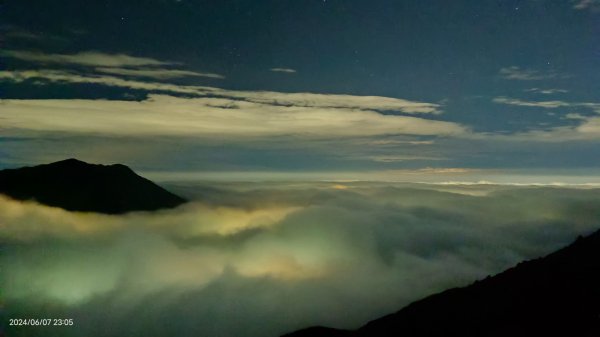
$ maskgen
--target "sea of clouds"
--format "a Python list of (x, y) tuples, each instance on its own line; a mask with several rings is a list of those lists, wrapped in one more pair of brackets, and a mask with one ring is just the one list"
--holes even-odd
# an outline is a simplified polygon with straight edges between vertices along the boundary
[(568, 244), (578, 236), (600, 228), (600, 190), (591, 188), (541, 187), (482, 185), (443, 185), (321, 182), (317, 183), (270, 183), (170, 184), (167, 188), (193, 200), (179, 208), (151, 213), (140, 212), (117, 216), (70, 212), (29, 202), (19, 202), (0, 196), (0, 273), (3, 319), (14, 318), (74, 318), (74, 327), (5, 327), (11, 336), (180, 336), (243, 337), (274, 336), (312, 325), (356, 328), (370, 320), (399, 309), (410, 302), (450, 287), (464, 285), (507, 268), (523, 260), (541, 256)]

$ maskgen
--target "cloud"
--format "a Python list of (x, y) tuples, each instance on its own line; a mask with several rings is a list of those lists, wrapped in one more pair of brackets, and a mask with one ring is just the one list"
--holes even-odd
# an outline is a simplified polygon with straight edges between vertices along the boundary
[[(61, 99), (39, 100), (0, 100), (4, 128), (41, 131), (123, 135), (157, 135), (211, 137), (252, 137), (290, 135), (305, 137), (353, 137), (395, 134), (422, 135), (450, 135), (464, 133), (468, 130), (456, 123), (423, 119), (409, 116), (385, 115), (372, 111), (352, 108), (352, 101), (346, 103), (351, 107), (327, 107), (330, 102), (332, 106), (344, 104), (324, 95), (323, 100), (301, 106), (277, 105), (262, 103), (219, 98), (181, 98), (163, 95), (150, 95), (148, 99), (140, 102), (136, 101)], [(245, 97), (261, 102), (260, 97), (248, 93)], [(320, 95), (306, 95), (316, 97)]]
[(301, 93), (288, 93), (265, 91), (246, 91), (228, 90), (219, 88), (203, 86), (189, 86), (152, 82), (133, 81), (111, 76), (86, 76), (70, 72), (49, 70), (23, 70), (19, 71), (0, 71), (0, 79), (18, 83), (28, 80), (45, 80), (60, 83), (86, 83), (142, 90), (189, 94), (200, 96), (215, 96), (252, 102), (281, 106), (318, 107), (325, 108), (351, 108), (369, 110), (375, 110), (398, 111), (411, 114), (422, 113), (439, 114), (440, 105), (433, 103), (419, 102), (390, 97), (329, 94)]
[[(558, 142), (567, 141), (587, 141), (600, 139), (600, 118), (595, 115), (589, 116), (571, 112), (566, 114), (563, 119), (578, 120), (580, 124), (574, 125), (565, 125), (552, 127), (544, 129), (535, 129), (524, 132), (519, 132), (508, 135), (487, 135), (490, 139), (514, 141)], [(590, 110), (596, 114), (600, 113), (600, 103), (590, 102), (541, 101), (527, 101), (504, 97), (493, 98), (493, 102), (503, 104), (519, 106), (544, 108), (548, 109), (567, 108), (580, 108)], [(480, 135), (472, 135), (477, 138)]]
[(244, 209), (221, 206), (212, 208), (200, 203), (194, 203), (186, 204), (176, 211), (157, 212), (150, 217), (142, 213), (119, 217), (89, 213), (70, 212), (59, 208), (49, 207), (32, 202), (19, 202), (6, 197), (0, 193), (0, 209), (3, 215), (0, 227), (0, 235), (5, 239), (28, 242), (40, 240), (45, 237), (55, 237), (67, 239), (77, 237), (101, 236), (107, 233), (113, 233), (122, 231), (127, 227), (143, 226), (160, 232), (164, 223), (179, 224), (177, 229), (171, 227), (168, 231), (176, 237), (203, 236), (203, 235), (230, 236), (242, 232), (272, 226), (299, 208), (295, 206), (283, 206), (263, 207), (259, 209)]
[(585, 120), (589, 117), (587, 117), (578, 113), (567, 113), (564, 118), (569, 119)]
[(500, 69), (499, 74), (501, 78), (509, 80), (513, 80), (530, 81), (550, 79), (557, 78), (564, 78), (566, 75), (560, 75), (556, 73), (552, 72), (547, 73), (543, 73), (536, 70), (523, 69), (517, 66), (511, 66)]
[(555, 101), (529, 101), (512, 98), (504, 97), (498, 97), (491, 100), (495, 103), (511, 105), (519, 106), (544, 108), (551, 109), (570, 107), (572, 108), (577, 107), (593, 110), (600, 113), (600, 103), (588, 102), (577, 102)]
[(600, 0), (575, 0), (573, 1), (574, 3), (573, 8), (579, 10), (595, 10), (600, 9)]
[(291, 73), (296, 73), (297, 71), (293, 69), (289, 68), (271, 68), (270, 71), (274, 72)]
[[(200, 199), (175, 210), (114, 216), (72, 212), (0, 198), (0, 238), (3, 243), (0, 261), (4, 306), (9, 317), (74, 317), (76, 324), (68, 329), (72, 336), (103, 337), (108, 331), (97, 326), (110, 326), (110, 334), (134, 336), (275, 336), (307, 326), (325, 325), (349, 328), (395, 310), (423, 296), (454, 286), (460, 286), (504, 269), (522, 260), (548, 253), (568, 243), (578, 235), (594, 230), (598, 225), (600, 199), (596, 190), (559, 188), (494, 186), (379, 185), (347, 182), (337, 187), (328, 183), (309, 184), (187, 185), (191, 199)], [(19, 327), (19, 332), (28, 335), (63, 336), (65, 327)]]
[(553, 142), (570, 141), (591, 141), (600, 139), (600, 117), (597, 116), (600, 114), (600, 103), (590, 102), (560, 102), (536, 102), (539, 103), (547, 103), (545, 107), (549, 108), (555, 105), (560, 105), (565, 107), (578, 108), (582, 108), (592, 112), (594, 115), (586, 115), (571, 112), (564, 115), (563, 119), (580, 121), (577, 125), (558, 126), (543, 130), (533, 130), (526, 132), (514, 134), (513, 136), (515, 140), (523, 139), (528, 140)]
[(203, 77), (217, 79), (224, 79), (225, 77), (219, 74), (207, 73), (202, 73), (190, 71), (173, 69), (147, 68), (138, 69), (118, 68), (95, 68), (95, 71), (108, 74), (150, 78), (161, 79), (166, 79), (186, 77)]
[(560, 89), (555, 89), (557, 88), (551, 89), (532, 88), (524, 90), (526, 92), (532, 92), (547, 95), (555, 94), (560, 93), (568, 93), (569, 91), (570, 90)]
[(423, 113), (425, 114), (429, 113), (436, 114), (440, 113), (438, 104), (412, 101), (396, 98), (376, 96), (366, 96), (331, 94), (301, 93), (287, 93), (263, 91), (256, 91), (252, 92), (248, 91), (226, 91), (223, 95), (259, 103), (286, 106), (312, 107), (331, 108), (342, 108), (371, 110), (394, 111), (398, 111), (411, 114)]
[(0, 27), (0, 31), (2, 34), (2, 36), (9, 40), (24, 40), (37, 43), (47, 43), (62, 44), (69, 43), (69, 39), (67, 37), (46, 32), (47, 31), (41, 31), (31, 30), (16, 26), (12, 25), (5, 24)]
[(590, 117), (579, 115), (567, 114), (565, 118), (580, 121), (580, 123), (574, 126), (563, 126), (553, 127), (546, 129), (537, 129), (524, 132), (515, 133), (508, 136), (502, 135), (494, 135), (488, 136), (492, 139), (507, 141), (522, 141), (545, 142), (554, 142), (554, 143), (570, 141), (596, 141), (600, 140), (600, 117), (594, 116)]
[(143, 172), (146, 176), (159, 181), (218, 181), (222, 182), (235, 181), (288, 182), (322, 181), (337, 182), (359, 182), (357, 181), (386, 183), (403, 182), (429, 182), (433, 183), (453, 179), (470, 179), (491, 174), (484, 170), (456, 167), (426, 167), (417, 169), (402, 169), (359, 171), (308, 171), (300, 172), (254, 171), (227, 171), (213, 172), (199, 171), (185, 172)]
[[(1, 56), (9, 57), (36, 63), (43, 64), (77, 65), (95, 67), (96, 72), (115, 75), (152, 78), (157, 79), (168, 79), (186, 77), (202, 77), (218, 79), (222, 79), (225, 77), (218, 74), (197, 72), (186, 70), (159, 68), (161, 66), (177, 65), (181, 63), (164, 61), (143, 57), (136, 57), (124, 54), (111, 54), (92, 51), (82, 52), (75, 54), (50, 54), (38, 52), (11, 50), (7, 50), (0, 53)], [(66, 71), (51, 70), (47, 71), (42, 70), (37, 72), (36, 76), (42, 78), (46, 77), (50, 80), (62, 75), (62, 77), (74, 76), (73, 81), (80, 84), (84, 76), (73, 74)], [(99, 80), (98, 76), (92, 76), (90, 80), (96, 79), (95, 83), (107, 85), (111, 85), (111, 79), (109, 78), (104, 81)], [(25, 74), (33, 75), (31, 71), (21, 71)], [(112, 81), (112, 85), (118, 86), (119, 81)], [(33, 39), (34, 35), (28, 33), (27, 35)], [(60, 79), (63, 81), (68, 81), (68, 79)]]
[(75, 54), (49, 54), (38, 52), (15, 50), (5, 50), (0, 53), (1, 56), (15, 58), (20, 60), (45, 64), (71, 64), (87, 66), (104, 67), (152, 66), (173, 65), (179, 63), (160, 61), (155, 59), (143, 57), (136, 57), (124, 54), (109, 54), (101, 52), (90, 51), (82, 52)]
[(553, 109), (563, 107), (570, 107), (576, 105), (572, 103), (561, 101), (526, 101), (518, 99), (503, 97), (498, 97), (493, 99), (494, 104), (495, 103), (519, 106), (536, 107)]
[(127, 88), (136, 90), (157, 91), (185, 94), (208, 94), (212, 88), (195, 86), (182, 86), (166, 83), (137, 81), (129, 80), (112, 76), (85, 76), (77, 73), (58, 70), (20, 70), (18, 71), (0, 71), (0, 79), (17, 83), (21, 83), (28, 80), (37, 80), (41, 85), (46, 81), (56, 83), (93, 84), (116, 87)]
[(428, 156), (410, 155), (380, 155), (371, 157), (372, 161), (389, 163), (393, 162), (414, 161), (432, 161), (445, 160), (448, 158)]
[(38, 42), (43, 41), (61, 42), (62, 43), (68, 42), (68, 39), (63, 37), (46, 33), (35, 33), (30, 31), (24, 30), (19, 30), (13, 29), (15, 30), (10, 30), (4, 33), (5, 36), (10, 39), (23, 40), (30, 40)]
[(368, 144), (375, 145), (393, 145), (402, 144), (421, 145), (432, 145), (436, 142), (432, 140), (407, 140), (385, 139), (381, 139), (383, 140), (378, 140), (372, 141)]

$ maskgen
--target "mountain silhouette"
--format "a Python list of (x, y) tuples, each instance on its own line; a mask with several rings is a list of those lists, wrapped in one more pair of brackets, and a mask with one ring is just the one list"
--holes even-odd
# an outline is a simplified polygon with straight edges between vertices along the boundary
[(69, 159), (48, 164), (14, 169), (0, 170), (0, 192), (14, 199), (21, 200), (33, 200), (46, 205), (58, 207), (72, 211), (81, 211), (111, 214), (120, 214), (132, 211), (150, 211), (175, 207), (185, 202), (184, 199), (167, 191), (149, 180), (139, 176), (126, 166), (121, 164), (109, 165), (96, 165), (73, 159)]
[(354, 331), (349, 331), (320, 327), (309, 328), (285, 335), (285, 337), (385, 337), (391, 336), (406, 337), (544, 337), (600, 337), (600, 230), (585, 238), (580, 238), (571, 245), (545, 257), (521, 263), (515, 267), (466, 287), (447, 290), (411, 304), (395, 313), (373, 321)]

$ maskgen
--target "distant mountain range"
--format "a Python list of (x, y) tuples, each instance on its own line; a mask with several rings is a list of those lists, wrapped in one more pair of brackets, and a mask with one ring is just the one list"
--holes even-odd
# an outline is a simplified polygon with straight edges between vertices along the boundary
[(357, 330), (350, 331), (319, 327), (309, 328), (285, 335), (286, 337), (442, 337), (600, 337), (600, 231), (585, 238), (580, 238), (571, 245), (545, 257), (522, 263), (506, 271), (463, 288), (454, 288), (413, 303), (395, 313), (370, 322)]
[(33, 200), (46, 205), (58, 207), (72, 211), (96, 212), (110, 214), (120, 214), (132, 211), (150, 211), (179, 206), (187, 201), (182, 198), (169, 192), (152, 182), (138, 175), (125, 165), (118, 164), (112, 165), (96, 165), (73, 159), (69, 159), (48, 164), (14, 169), (0, 170), (0, 192), (14, 199), (21, 200)]

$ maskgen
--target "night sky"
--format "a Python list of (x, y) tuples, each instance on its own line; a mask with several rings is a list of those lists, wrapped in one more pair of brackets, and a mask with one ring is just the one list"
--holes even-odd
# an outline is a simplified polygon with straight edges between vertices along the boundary
[(450, 169), (500, 174), (595, 175), (600, 156), (600, 4), (597, 0), (443, 1), (190, 1), (54, 1), (5, 1), (0, 10), (1, 48), (0, 94), (1, 102), (0, 167), (13, 167), (74, 157), (94, 162), (121, 162), (147, 172), (326, 172), (334, 177), (339, 172), (354, 172), (359, 179), (366, 172), (446, 172)]

